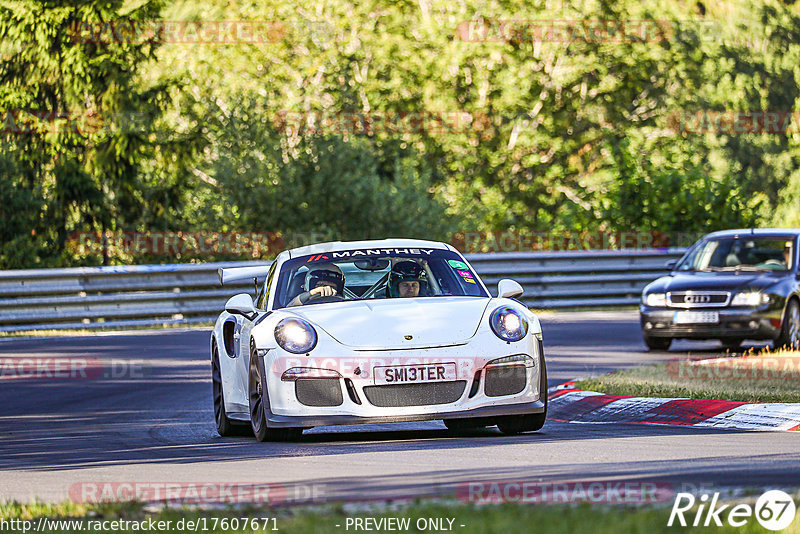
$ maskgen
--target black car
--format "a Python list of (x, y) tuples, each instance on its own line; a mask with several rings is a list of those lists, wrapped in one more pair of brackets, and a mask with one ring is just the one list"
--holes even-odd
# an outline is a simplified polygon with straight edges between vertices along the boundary
[(645, 343), (652, 350), (667, 350), (674, 339), (719, 339), (727, 348), (738, 348), (744, 340), (773, 340), (775, 346), (800, 347), (800, 275), (798, 271), (799, 229), (748, 229), (724, 231), (708, 234), (690, 248), (680, 260), (667, 262), (671, 272), (646, 286), (643, 291), (640, 309), (642, 330)]

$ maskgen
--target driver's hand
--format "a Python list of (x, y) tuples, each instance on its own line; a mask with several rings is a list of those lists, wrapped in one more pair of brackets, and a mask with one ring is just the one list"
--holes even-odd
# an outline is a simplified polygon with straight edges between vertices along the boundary
[(322, 285), (315, 288), (310, 291), (310, 295), (313, 297), (327, 297), (336, 295), (336, 289), (326, 285)]

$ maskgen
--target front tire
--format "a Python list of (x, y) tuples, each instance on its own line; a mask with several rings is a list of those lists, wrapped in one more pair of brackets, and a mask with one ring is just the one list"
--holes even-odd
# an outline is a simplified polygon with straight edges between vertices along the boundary
[(465, 418), (461, 419), (456, 419), (442, 420), (449, 431), (456, 432), (469, 432), (483, 429), (493, 424), (490, 419), (482, 418)]
[(797, 349), (800, 348), (800, 304), (797, 299), (792, 298), (789, 303), (784, 314), (782, 327), (780, 336), (775, 343), (775, 348)]
[(649, 350), (654, 351), (667, 351), (670, 347), (673, 340), (670, 338), (659, 338), (647, 336), (643, 336), (644, 341)]
[(539, 347), (542, 355), (540, 359), (542, 368), (542, 372), (540, 376), (540, 395), (544, 401), (544, 412), (540, 413), (517, 416), (501, 416), (496, 419), (497, 428), (504, 434), (509, 435), (514, 435), (525, 432), (531, 432), (540, 430), (545, 425), (547, 414), (548, 398), (547, 375), (546, 365), (543, 353), (543, 346), (540, 340)]
[(243, 434), (247, 427), (228, 418), (224, 405), (224, 394), (221, 369), (219, 361), (219, 351), (215, 342), (212, 351), (211, 365), (212, 367), (212, 393), (216, 427), (218, 434), (223, 437), (228, 437)]
[(302, 428), (269, 428), (267, 423), (265, 399), (268, 403), (268, 393), (264, 386), (266, 381), (262, 379), (262, 372), (263, 368), (260, 364), (254, 342), (251, 340), (249, 372), (248, 373), (248, 393), (251, 425), (253, 433), (259, 442), (274, 441), (293, 441), (299, 439), (302, 434)]
[(744, 340), (743, 338), (724, 338), (720, 340), (724, 348), (733, 351), (738, 350), (741, 346)]
[(503, 434), (510, 435), (515, 435), (520, 433), (540, 430), (544, 426), (546, 419), (546, 412), (538, 414), (531, 414), (520, 416), (503, 416), (497, 419), (497, 424), (498, 428)]

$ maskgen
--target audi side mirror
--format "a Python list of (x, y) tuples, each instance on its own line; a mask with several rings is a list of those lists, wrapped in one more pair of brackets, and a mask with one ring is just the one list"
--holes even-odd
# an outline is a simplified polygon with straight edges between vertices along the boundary
[(677, 264), (678, 260), (677, 259), (674, 259), (670, 260), (665, 263), (665, 267), (670, 270), (673, 270), (674, 268)]

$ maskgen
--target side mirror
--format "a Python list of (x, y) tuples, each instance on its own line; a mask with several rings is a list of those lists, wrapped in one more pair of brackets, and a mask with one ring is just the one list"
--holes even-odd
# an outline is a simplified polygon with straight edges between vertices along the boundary
[(513, 280), (509, 279), (503, 279), (498, 282), (498, 298), (515, 298), (521, 296), (523, 293), (523, 289), (521, 285), (517, 282)]
[(674, 268), (677, 264), (678, 260), (674, 259), (670, 260), (665, 263), (665, 267), (670, 270), (673, 270)]
[(241, 315), (251, 320), (258, 314), (253, 304), (252, 298), (247, 294), (239, 294), (232, 297), (226, 302), (225, 309), (228, 313)]

